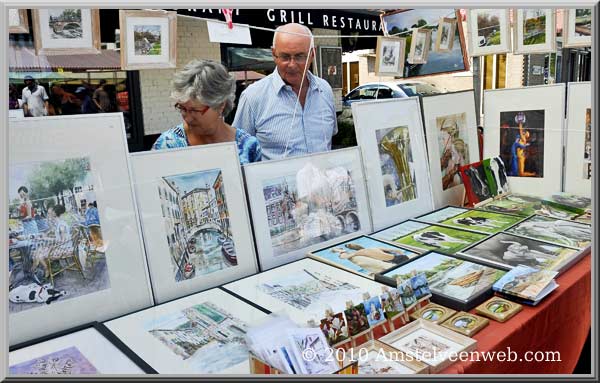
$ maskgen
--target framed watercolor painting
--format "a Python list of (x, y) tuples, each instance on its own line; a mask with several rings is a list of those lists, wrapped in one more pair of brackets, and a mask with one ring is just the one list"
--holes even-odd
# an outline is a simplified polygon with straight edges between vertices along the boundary
[(563, 10), (562, 46), (566, 48), (581, 47), (586, 47), (591, 46), (592, 40), (592, 8), (569, 8)]
[(508, 89), (486, 90), (484, 94), (484, 127), (485, 131), (484, 142), (484, 158), (500, 156), (505, 164), (509, 180), (510, 188), (513, 193), (529, 193), (533, 190), (542, 190), (547, 194), (561, 191), (562, 173), (562, 156), (555, 154), (562, 152), (565, 91), (565, 84), (534, 86), (518, 89)]
[(319, 46), (319, 53), (320, 73), (322, 78), (328, 82), (333, 89), (341, 89), (343, 85), (342, 66), (342, 47)]
[[(11, 122), (9, 138), (12, 143), (9, 154), (10, 164), (8, 175), (9, 195), (8, 215), (9, 225), (9, 305), (10, 345), (93, 321), (106, 319), (149, 306), (153, 303), (129, 168), (127, 144), (122, 114), (108, 114), (32, 118)], [(40, 317), (44, 317), (44, 326), (39, 326)]]
[(454, 41), (453, 37), (455, 33), (457, 23), (455, 18), (441, 17), (438, 22), (436, 38), (435, 47), (435, 52), (451, 52), (453, 47)]
[(566, 134), (565, 157), (565, 170), (564, 191), (576, 194), (587, 197), (591, 197), (592, 193), (592, 107), (591, 100), (592, 94), (592, 87), (590, 82), (567, 83), (567, 113)]
[(505, 231), (508, 233), (551, 243), (556, 245), (579, 249), (579, 250), (591, 245), (592, 239), (592, 230), (591, 226), (583, 223), (573, 221), (561, 220), (549, 217), (539, 215), (535, 215)]
[(121, 69), (125, 70), (176, 68), (177, 27), (177, 15), (175, 11), (150, 10), (119, 10), (120, 28)]
[(95, 322), (43, 337), (38, 342), (34, 340), (20, 345), (16, 345), (9, 351), (9, 376), (16, 377), (23, 375), (29, 376), (78, 375), (123, 374), (134, 374), (157, 373), (153, 369), (119, 341), (105, 326), (96, 322)]
[(469, 56), (477, 56), (507, 53), (511, 51), (510, 16), (510, 9), (506, 8), (502, 9), (469, 9), (467, 20), (469, 39)]
[(514, 37), (513, 54), (530, 54), (551, 53), (556, 51), (556, 24), (555, 20), (554, 9), (515, 9), (513, 15), (515, 19), (515, 24), (513, 28)]
[(106, 327), (116, 335), (128, 347), (160, 374), (250, 374), (250, 368), (248, 348), (246, 344), (245, 335), (249, 327), (257, 325), (269, 317), (265, 312), (247, 303), (220, 289), (215, 288), (115, 319), (105, 323)]
[(165, 151), (151, 151), (132, 154), (131, 159), (138, 207), (144, 235), (144, 240), (155, 299), (159, 303), (213, 287), (255, 273), (257, 268), (253, 241), (241, 172), (235, 142)]
[(495, 296), (475, 308), (476, 313), (485, 316), (494, 320), (501, 323), (505, 322), (521, 311), (523, 307), (519, 304), (510, 301), (497, 296)]
[(27, 9), (16, 9), (12, 8), (8, 10), (8, 18), (9, 34), (29, 33), (29, 23), (28, 18)]
[(406, 38), (377, 36), (375, 72), (377, 76), (393, 76), (400, 77), (404, 76), (404, 67), (406, 51)]
[(369, 175), (367, 183), (374, 229), (377, 230), (406, 219), (432, 210), (433, 203), (428, 163), (418, 97), (409, 98), (355, 103), (351, 104), (358, 145), (360, 145), (364, 159), (365, 173)]
[(308, 252), (370, 232), (371, 228), (367, 196), (360, 154), (358, 148), (349, 148), (324, 153), (245, 165), (244, 170), (260, 267), (264, 270), (304, 257)]
[(428, 152), (432, 191), (435, 208), (450, 205), (463, 205), (465, 189), (459, 173), (459, 167), (475, 162), (479, 159), (478, 152), (478, 142), (475, 98), (473, 90), (433, 96), (423, 97), (422, 102)]
[(414, 28), (412, 33), (410, 45), (410, 49), (407, 60), (408, 64), (425, 64), (427, 61), (431, 47), (431, 42), (432, 30), (424, 28)]
[(414, 219), (424, 222), (466, 230), (474, 231), (485, 234), (494, 234), (505, 230), (524, 220), (521, 216), (500, 213), (475, 209), (465, 209), (449, 206), (416, 218)]
[(79, 8), (73, 9), (51, 8), (49, 9), (32, 9), (33, 36), (36, 55), (63, 55), (86, 54), (100, 54), (100, 32), (99, 9), (93, 9)]
[(450, 318), (445, 321), (441, 324), (442, 326), (467, 336), (471, 337), (480, 331), (484, 328), (489, 324), (489, 320), (485, 318), (462, 311), (458, 312)]

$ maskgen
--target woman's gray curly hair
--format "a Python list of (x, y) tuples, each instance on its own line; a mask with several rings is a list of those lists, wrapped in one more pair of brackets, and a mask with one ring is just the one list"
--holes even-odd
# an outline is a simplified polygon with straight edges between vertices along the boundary
[(210, 60), (192, 60), (180, 71), (174, 75), (171, 97), (181, 103), (191, 100), (196, 100), (216, 110), (225, 102), (225, 106), (222, 115), (226, 117), (233, 109), (235, 100), (236, 82), (235, 76), (229, 73), (223, 65), (217, 62)]

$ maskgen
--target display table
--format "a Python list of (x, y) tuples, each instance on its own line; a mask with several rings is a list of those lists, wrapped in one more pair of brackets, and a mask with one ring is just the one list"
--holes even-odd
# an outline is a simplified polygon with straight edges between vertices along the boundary
[[(490, 319), (489, 325), (473, 337), (478, 341), (477, 352), (503, 352), (513, 351), (517, 353), (517, 361), (483, 360), (483, 355), (478, 356), (480, 360), (458, 361), (439, 373), (444, 374), (572, 374), (577, 363), (591, 325), (591, 253), (556, 279), (560, 286), (536, 307), (523, 305), (523, 310), (503, 324)], [(539, 352), (536, 358), (545, 360), (548, 351), (559, 352), (561, 356), (549, 354), (548, 361), (535, 362), (535, 355), (530, 355), (531, 362), (524, 359), (526, 351)]]

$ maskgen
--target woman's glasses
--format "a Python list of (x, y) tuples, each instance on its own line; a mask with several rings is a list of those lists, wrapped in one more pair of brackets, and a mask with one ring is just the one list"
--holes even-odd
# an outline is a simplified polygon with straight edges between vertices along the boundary
[(208, 106), (199, 109), (197, 108), (187, 108), (178, 103), (174, 104), (174, 108), (180, 112), (182, 114), (186, 114), (191, 113), (195, 114), (198, 113), (202, 116), (203, 115), (207, 112), (210, 107)]

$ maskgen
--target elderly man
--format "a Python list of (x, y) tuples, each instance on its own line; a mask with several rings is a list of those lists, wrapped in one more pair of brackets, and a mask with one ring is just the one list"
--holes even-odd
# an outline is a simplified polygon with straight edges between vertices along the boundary
[(337, 133), (336, 115), (332, 90), (329, 84), (308, 71), (315, 53), (312, 35), (308, 28), (299, 24), (287, 24), (277, 28), (274, 35), (272, 51), (277, 70), (265, 78), (251, 85), (241, 94), (237, 111), (232, 125), (249, 133), (257, 138), (262, 148), (262, 157), (267, 160), (330, 150), (332, 136)]

